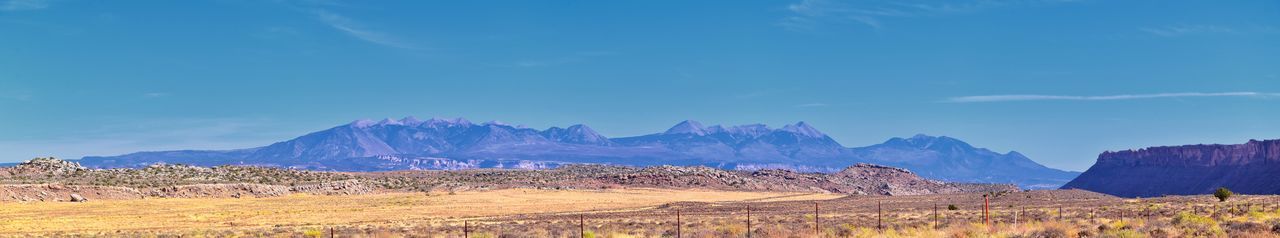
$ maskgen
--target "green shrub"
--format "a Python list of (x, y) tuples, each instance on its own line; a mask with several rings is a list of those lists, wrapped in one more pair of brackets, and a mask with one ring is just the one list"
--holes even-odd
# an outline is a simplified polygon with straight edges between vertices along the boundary
[(1232, 196), (1234, 194), (1230, 190), (1224, 187), (1220, 187), (1214, 192), (1214, 196), (1220, 200), (1220, 202), (1225, 202), (1228, 198)]
[(952, 204), (947, 206), (947, 210), (959, 210), (959, 209), (956, 205)]

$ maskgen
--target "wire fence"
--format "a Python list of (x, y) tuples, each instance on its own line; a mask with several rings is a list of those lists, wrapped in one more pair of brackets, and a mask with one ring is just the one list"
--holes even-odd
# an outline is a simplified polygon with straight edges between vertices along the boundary
[[(593, 232), (609, 225), (626, 224), (623, 220), (646, 219), (651, 222), (637, 224), (649, 229), (663, 230), (661, 237), (689, 237), (690, 228), (708, 228), (697, 223), (712, 220), (722, 221), (726, 224), (738, 223), (746, 227), (744, 231), (734, 232), (742, 237), (752, 237), (761, 226), (781, 222), (780, 218), (792, 218), (785, 224), (794, 226), (804, 222), (813, 229), (807, 234), (792, 234), (801, 236), (822, 237), (841, 237), (836, 233), (831, 233), (830, 229), (855, 227), (862, 228), (873, 228), (878, 231), (903, 227), (917, 227), (944, 228), (953, 224), (982, 224), (989, 228), (998, 225), (1011, 225), (1015, 227), (1033, 222), (1066, 221), (1070, 219), (1099, 219), (1099, 213), (1107, 213), (1106, 217), (1122, 220), (1168, 217), (1179, 212), (1191, 212), (1195, 214), (1229, 214), (1261, 208), (1266, 209), (1280, 206), (1249, 203), (1240, 203), (1220, 206), (1216, 203), (1210, 206), (1198, 205), (1188, 206), (1189, 211), (1140, 203), (1124, 203), (1114, 206), (1070, 208), (1063, 205), (1018, 206), (1005, 204), (1001, 208), (993, 207), (989, 200), (984, 198), (981, 204), (969, 204), (974, 209), (958, 209), (955, 204), (942, 204), (934, 203), (922, 209), (918, 206), (907, 207), (895, 206), (886, 209), (884, 201), (876, 201), (873, 214), (870, 207), (853, 210), (843, 210), (850, 206), (831, 201), (811, 201), (811, 209), (797, 209), (794, 203), (785, 208), (754, 206), (750, 203), (729, 205), (719, 204), (690, 205), (620, 213), (612, 212), (589, 212), (549, 214), (523, 219), (544, 221), (534, 225), (541, 229), (559, 231), (549, 236), (560, 237), (599, 237)], [(503, 233), (523, 233), (534, 226), (518, 225), (522, 218), (508, 218), (515, 224), (478, 218), (462, 219), (458, 226), (448, 225), (438, 227), (439, 235), (457, 234), (461, 237), (504, 237)], [(924, 218), (900, 219), (902, 214), (918, 215)], [(329, 228), (329, 237), (334, 237), (334, 228)], [(874, 218), (873, 224), (866, 218)], [(456, 234), (449, 229), (457, 229)]]

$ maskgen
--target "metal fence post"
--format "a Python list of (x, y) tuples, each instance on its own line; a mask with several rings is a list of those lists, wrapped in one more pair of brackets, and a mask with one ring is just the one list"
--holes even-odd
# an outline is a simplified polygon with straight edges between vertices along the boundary
[(933, 213), (934, 227), (935, 229), (939, 227), (938, 204), (934, 203), (933, 208)]
[(877, 229), (879, 230), (883, 230), (882, 217), (882, 208), (881, 201), (877, 201)]
[(815, 221), (814, 226), (815, 232), (815, 236), (820, 236), (820, 220), (818, 206), (818, 202), (814, 201), (814, 211)]
[(676, 237), (679, 238), (681, 237), (681, 225), (680, 210), (677, 209), (676, 212)]

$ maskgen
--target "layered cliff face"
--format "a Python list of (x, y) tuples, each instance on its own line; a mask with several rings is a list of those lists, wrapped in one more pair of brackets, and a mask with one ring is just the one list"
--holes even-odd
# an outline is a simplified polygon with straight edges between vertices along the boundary
[(1167, 195), (1209, 194), (1219, 187), (1226, 187), (1238, 193), (1249, 194), (1280, 194), (1280, 161), (1280, 140), (1268, 140), (1262, 141), (1252, 140), (1244, 144), (1230, 145), (1198, 145), (1170, 146), (1102, 153), (1094, 166), (1063, 187), (1087, 190), (1125, 197), (1149, 197)]

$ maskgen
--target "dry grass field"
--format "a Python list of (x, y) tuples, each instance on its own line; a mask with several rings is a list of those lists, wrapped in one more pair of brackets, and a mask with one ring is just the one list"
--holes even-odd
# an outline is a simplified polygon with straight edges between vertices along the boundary
[(1122, 199), (1089, 192), (1068, 190), (1017, 192), (991, 195), (990, 225), (986, 224), (981, 212), (984, 194), (950, 194), (907, 196), (848, 196), (829, 194), (650, 189), (577, 190), (543, 190), (513, 189), (462, 192), (451, 194), (399, 193), (337, 196), (297, 195), (270, 198), (154, 199), (92, 201), (85, 203), (49, 202), (0, 204), (0, 236), (237, 237), (554, 237), (748, 237), (1066, 237), (1280, 237), (1280, 196), (1238, 196), (1224, 203), (1209, 196), (1178, 196), (1143, 199)]
[(42, 234), (111, 234), (119, 232), (161, 231), (178, 234), (221, 229), (248, 230), (283, 227), (301, 229), (339, 225), (405, 226), (434, 223), (457, 223), (459, 218), (476, 219), (499, 216), (543, 214), (577, 211), (610, 212), (651, 208), (658, 205), (678, 201), (701, 202), (813, 200), (838, 198), (843, 195), (799, 193), (645, 189), (587, 190), (552, 190), (511, 189), (507, 190), (459, 192), (455, 194), (397, 193), (365, 195), (331, 196), (297, 194), (283, 197), (263, 198), (195, 198), (108, 200), (79, 203), (58, 202), (0, 203), (0, 235)]

